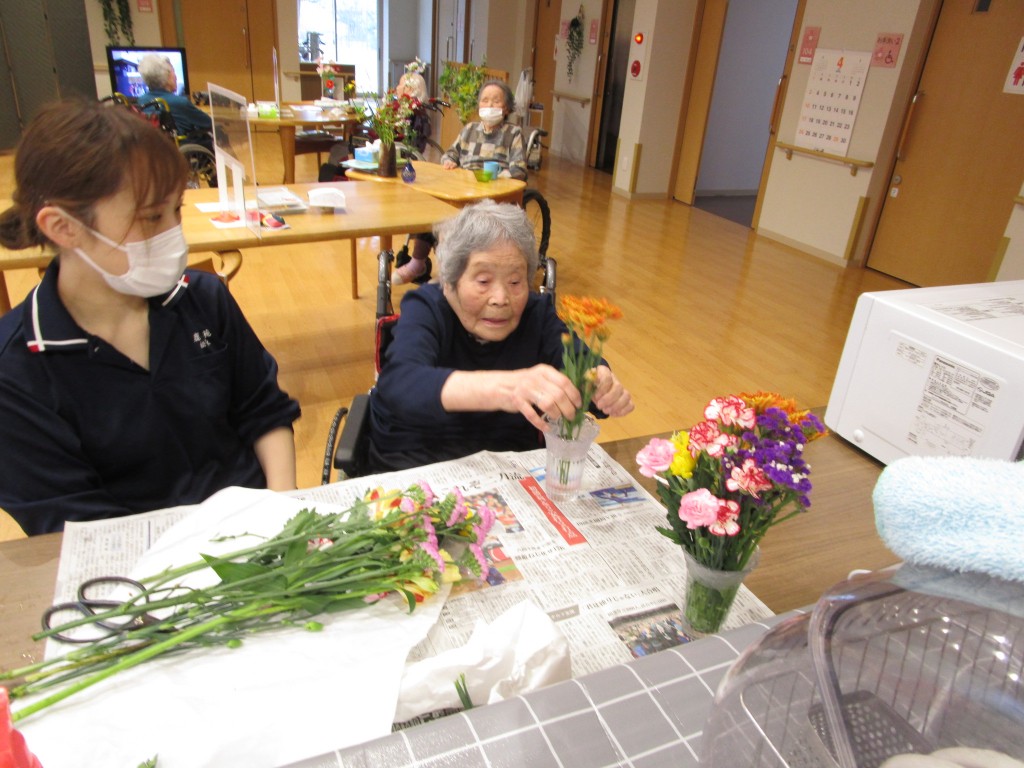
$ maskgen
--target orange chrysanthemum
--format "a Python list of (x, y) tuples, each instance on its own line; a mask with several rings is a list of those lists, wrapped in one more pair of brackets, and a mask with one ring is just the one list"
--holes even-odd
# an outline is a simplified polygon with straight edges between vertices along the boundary
[[(811, 412), (807, 409), (799, 409), (794, 398), (785, 398), (778, 393), (763, 391), (759, 391), (752, 393), (741, 393), (740, 398), (757, 413), (762, 413), (769, 408), (776, 408), (786, 412), (790, 424), (799, 425), (803, 423), (806, 417)], [(804, 430), (805, 435), (812, 441), (828, 433), (815, 430)]]

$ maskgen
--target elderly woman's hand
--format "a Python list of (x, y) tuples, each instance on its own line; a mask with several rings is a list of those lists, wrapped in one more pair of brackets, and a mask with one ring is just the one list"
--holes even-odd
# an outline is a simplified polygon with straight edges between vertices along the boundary
[(561, 372), (546, 364), (539, 364), (530, 368), (516, 371), (514, 384), (511, 394), (512, 406), (541, 431), (547, 431), (550, 425), (543, 419), (545, 415), (552, 421), (561, 416), (571, 419), (581, 404), (580, 394), (569, 379)]
[(601, 365), (596, 368), (597, 383), (594, 395), (592, 399), (595, 406), (609, 416), (614, 417), (623, 416), (633, 411), (635, 407), (630, 394), (607, 366)]
[(447, 157), (442, 157), (441, 164), (442, 168), (446, 170), (450, 170), (458, 167), (457, 163), (456, 163)]

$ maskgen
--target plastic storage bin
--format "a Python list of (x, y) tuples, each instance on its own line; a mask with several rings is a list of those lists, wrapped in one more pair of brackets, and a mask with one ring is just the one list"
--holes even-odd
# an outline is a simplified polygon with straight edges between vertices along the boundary
[(1024, 760), (1024, 585), (975, 574), (954, 574), (940, 569), (905, 566), (842, 583), (825, 594), (812, 611), (776, 626), (741, 656), (722, 682), (702, 740), (702, 765), (726, 767), (746, 766), (874, 768), (895, 754), (928, 753), (944, 747), (959, 746), (990, 749)]

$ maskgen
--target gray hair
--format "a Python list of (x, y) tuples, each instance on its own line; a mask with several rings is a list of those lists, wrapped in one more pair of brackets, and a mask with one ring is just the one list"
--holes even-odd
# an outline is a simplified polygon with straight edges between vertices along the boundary
[(171, 75), (175, 74), (172, 64), (166, 56), (150, 53), (142, 57), (138, 65), (138, 70), (148, 90), (156, 89), (165, 90), (168, 84)]
[(489, 249), (500, 243), (508, 243), (515, 247), (522, 256), (526, 264), (528, 277), (532, 278), (538, 267), (539, 258), (533, 229), (522, 208), (511, 204), (499, 204), (487, 199), (475, 204), (462, 208), (454, 218), (440, 224), (435, 231), (439, 239), (436, 252), (440, 266), (439, 275), (442, 283), (454, 287), (465, 271), (472, 254)]
[(500, 80), (492, 79), (483, 83), (477, 94), (477, 103), (479, 104), (480, 99), (484, 91), (487, 87), (494, 86), (498, 87), (502, 91), (504, 99), (506, 111), (510, 114), (515, 112), (515, 97), (513, 92), (508, 84)]

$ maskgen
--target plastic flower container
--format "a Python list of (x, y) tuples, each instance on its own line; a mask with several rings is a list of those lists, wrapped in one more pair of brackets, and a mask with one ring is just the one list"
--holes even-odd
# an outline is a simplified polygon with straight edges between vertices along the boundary
[(894, 755), (913, 753), (926, 754), (951, 746), (993, 750), (1020, 760), (1024, 758), (1024, 585), (977, 574), (956, 574), (940, 569), (908, 565), (838, 584), (820, 599), (812, 612), (780, 623), (743, 654), (723, 680), (704, 731), (702, 766), (739, 766), (875, 768)]

